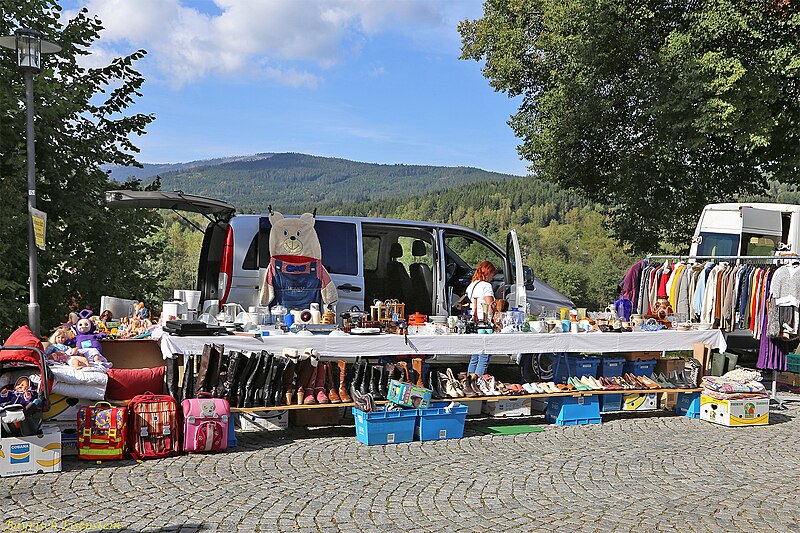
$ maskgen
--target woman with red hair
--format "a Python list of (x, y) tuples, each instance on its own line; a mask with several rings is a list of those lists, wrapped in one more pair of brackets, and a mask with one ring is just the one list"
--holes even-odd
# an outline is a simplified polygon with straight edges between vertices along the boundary
[[(466, 295), (471, 304), (472, 316), (481, 321), (488, 319), (484, 312), (482, 304), (487, 304), (491, 307), (495, 300), (494, 295), (494, 290), (491, 284), (491, 281), (498, 270), (490, 261), (486, 260), (480, 263), (476, 269), (472, 277), (472, 281), (466, 290)], [(468, 368), (468, 373), (473, 373), (481, 376), (486, 373), (490, 357), (488, 354), (472, 354)]]

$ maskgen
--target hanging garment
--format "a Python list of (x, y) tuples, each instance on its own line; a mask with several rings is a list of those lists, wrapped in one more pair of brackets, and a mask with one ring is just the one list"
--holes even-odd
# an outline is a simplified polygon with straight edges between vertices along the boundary
[[(764, 370), (768, 370), (787, 371), (787, 362), (788, 346), (786, 342), (778, 339), (774, 339), (767, 335), (762, 335), (760, 339), (758, 361), (757, 359), (756, 368)], [(762, 330), (767, 330), (768, 313), (762, 310), (761, 323)], [(767, 285), (767, 290), (770, 291), (770, 281), (768, 278)], [(773, 280), (780, 269), (772, 275)]]

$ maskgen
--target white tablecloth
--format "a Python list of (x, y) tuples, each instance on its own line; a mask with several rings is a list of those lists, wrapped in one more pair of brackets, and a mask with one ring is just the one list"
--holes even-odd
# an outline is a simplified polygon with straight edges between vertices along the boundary
[(274, 353), (280, 353), (284, 347), (300, 349), (316, 348), (323, 357), (345, 359), (368, 356), (381, 356), (423, 354), (427, 356), (467, 355), (479, 353), (514, 356), (521, 353), (577, 352), (615, 352), (691, 350), (696, 343), (710, 344), (714, 348), (724, 352), (727, 346), (723, 333), (718, 330), (700, 331), (671, 331), (615, 333), (499, 334), (481, 335), (477, 334), (459, 335), (412, 335), (405, 338), (401, 335), (385, 334), (365, 336), (334, 336), (322, 335), (306, 336), (286, 335), (255, 338), (239, 336), (183, 337), (164, 335), (161, 340), (163, 353), (201, 353), (204, 343), (224, 344), (226, 350), (268, 350)]

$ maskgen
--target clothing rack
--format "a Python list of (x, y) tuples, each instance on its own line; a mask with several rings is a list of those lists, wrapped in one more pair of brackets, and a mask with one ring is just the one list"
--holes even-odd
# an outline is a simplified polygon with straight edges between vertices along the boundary
[[(645, 260), (658, 259), (685, 260), (732, 260), (748, 262), (755, 260), (763, 261), (768, 260), (776, 261), (790, 259), (795, 259), (800, 261), (800, 256), (796, 253), (780, 253), (776, 255), (764, 256), (744, 256), (738, 255), (720, 256), (698, 255), (648, 255)], [(771, 402), (775, 402), (778, 409), (786, 409), (784, 401), (778, 397), (777, 390), (777, 384), (778, 370), (772, 370), (772, 385), (769, 391), (769, 398)]]

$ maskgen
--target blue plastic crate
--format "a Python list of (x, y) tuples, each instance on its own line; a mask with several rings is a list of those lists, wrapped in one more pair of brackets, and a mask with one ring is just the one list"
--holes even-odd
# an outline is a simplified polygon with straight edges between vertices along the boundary
[(676, 414), (685, 416), (691, 418), (700, 418), (700, 392), (696, 392), (692, 393), (678, 393), (678, 401), (675, 406), (674, 411)]
[(595, 424), (600, 424), (602, 421), (600, 413), (600, 404), (598, 395), (590, 396), (568, 397), (553, 397), (550, 401), (545, 416), (546, 421), (557, 425), (564, 426)]
[(560, 354), (556, 359), (554, 366), (554, 383), (566, 383), (567, 379), (572, 376), (580, 377), (585, 376), (597, 377), (598, 368), (600, 364), (600, 358), (592, 356), (582, 357)]
[(624, 366), (626, 362), (626, 358), (606, 357), (602, 357), (599, 369), (599, 375), (605, 377), (621, 377), (624, 371)]
[(601, 401), (601, 412), (606, 412), (621, 411), (623, 402), (623, 394), (606, 394), (601, 396), (600, 395)]
[(624, 365), (624, 373), (630, 373), (636, 376), (650, 376), (655, 370), (657, 362), (656, 360), (646, 360), (642, 361), (626, 361)]
[(414, 409), (400, 410), (380, 410), (366, 413), (353, 407), (352, 412), (355, 420), (357, 441), (370, 445), (377, 445), (410, 442), (413, 440), (418, 411)]
[(427, 408), (418, 410), (418, 422), (417, 433), (420, 441), (440, 440), (456, 438), (463, 438), (466, 417), (469, 409), (466, 405), (459, 404), (449, 409), (447, 409), (451, 402), (434, 402)]

